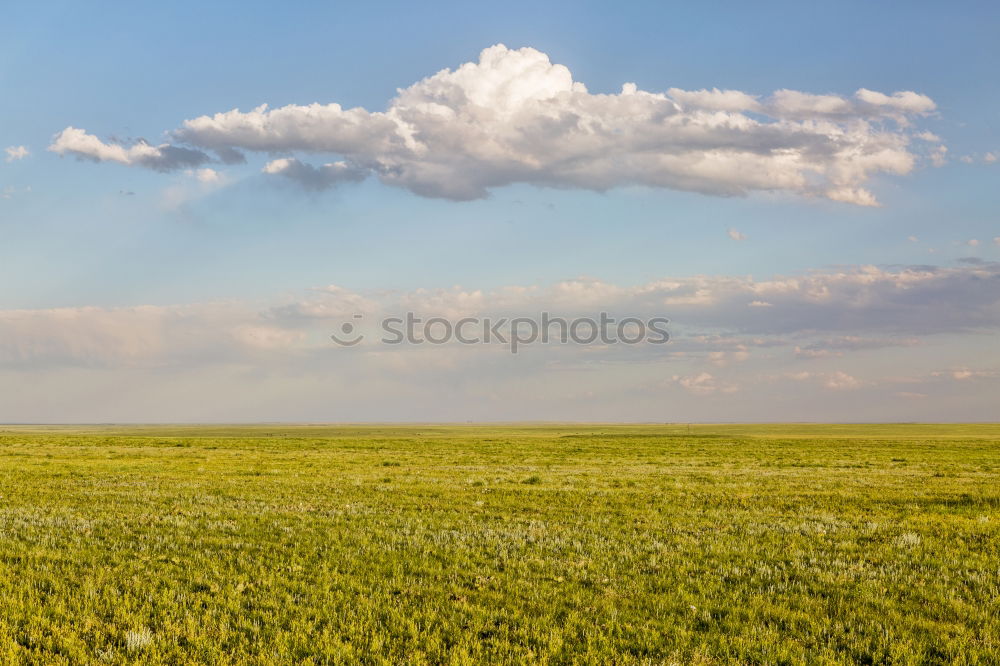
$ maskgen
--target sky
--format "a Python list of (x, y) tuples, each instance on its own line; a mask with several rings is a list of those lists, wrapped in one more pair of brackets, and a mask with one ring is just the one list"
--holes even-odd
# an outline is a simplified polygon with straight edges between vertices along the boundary
[[(0, 422), (473, 421), (993, 421), (1000, 403), (1000, 154), (1000, 7), (991, 2), (811, 3), (334, 3), (79, 3), (43, 2), (5, 6), (0, 39)], [(408, 313), (448, 320), (540, 317), (669, 319), (669, 342), (526, 343), (516, 354), (503, 343), (387, 344), (378, 336), (382, 320)], [(347, 323), (364, 339), (352, 346), (331, 339)]]

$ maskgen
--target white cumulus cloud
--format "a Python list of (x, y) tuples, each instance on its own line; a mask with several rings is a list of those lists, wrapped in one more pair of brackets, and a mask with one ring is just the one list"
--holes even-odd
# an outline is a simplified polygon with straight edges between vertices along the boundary
[[(207, 151), (240, 157), (245, 150), (286, 156), (265, 166), (266, 173), (280, 173), (313, 190), (373, 173), (385, 184), (402, 187), (424, 196), (466, 200), (486, 197), (492, 189), (516, 183), (603, 191), (617, 186), (639, 185), (729, 196), (764, 190), (820, 197), (862, 205), (878, 205), (866, 183), (877, 173), (905, 174), (912, 170), (918, 157), (909, 150), (911, 121), (936, 109), (932, 99), (909, 90), (887, 94), (861, 88), (852, 97), (781, 90), (766, 96), (719, 89), (646, 91), (629, 82), (616, 94), (591, 93), (564, 65), (552, 63), (546, 54), (531, 48), (511, 49), (499, 44), (484, 50), (477, 61), (441, 71), (399, 91), (383, 111), (344, 107), (335, 103), (235, 110), (189, 119), (172, 134), (172, 143), (159, 145), (107, 143), (71, 126), (58, 135), (50, 149), (91, 159), (167, 169), (185, 161), (188, 167), (209, 159)], [(318, 167), (298, 161), (293, 153), (336, 154), (340, 159)], [(944, 150), (936, 149), (934, 160), (943, 161)]]

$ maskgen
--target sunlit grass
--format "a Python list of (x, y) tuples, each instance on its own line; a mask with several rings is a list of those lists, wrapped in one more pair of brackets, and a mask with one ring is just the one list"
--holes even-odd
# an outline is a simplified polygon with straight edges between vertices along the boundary
[(1000, 649), (1000, 428), (993, 426), (314, 426), (70, 428), (8, 428), (0, 434), (0, 663), (451, 663), (499, 662), (666, 663), (998, 663)]

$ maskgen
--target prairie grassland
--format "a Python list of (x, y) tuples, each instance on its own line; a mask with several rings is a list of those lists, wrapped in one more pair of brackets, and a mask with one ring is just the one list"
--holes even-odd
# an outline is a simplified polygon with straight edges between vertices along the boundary
[(275, 426), (264, 426), (0, 427), (0, 663), (205, 663), (210, 664), (463, 663), (1000, 663), (1000, 425), (715, 426)]

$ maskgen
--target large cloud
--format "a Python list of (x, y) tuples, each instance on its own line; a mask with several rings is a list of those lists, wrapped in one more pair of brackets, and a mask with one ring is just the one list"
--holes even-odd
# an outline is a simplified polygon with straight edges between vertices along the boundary
[[(936, 106), (928, 97), (909, 91), (886, 94), (861, 88), (853, 97), (780, 90), (765, 98), (734, 90), (646, 92), (627, 82), (619, 94), (592, 94), (562, 65), (551, 63), (547, 55), (529, 47), (515, 50), (499, 45), (485, 49), (477, 62), (442, 71), (398, 92), (385, 111), (345, 109), (336, 103), (229, 111), (187, 120), (173, 135), (173, 141), (197, 149), (187, 157), (205, 156), (204, 149), (224, 155), (243, 150), (290, 155), (297, 152), (341, 155), (346, 173), (373, 172), (384, 182), (427, 196), (463, 200), (482, 198), (493, 188), (515, 183), (600, 190), (626, 185), (673, 188), (718, 195), (742, 195), (752, 191), (781, 191), (866, 205), (877, 203), (865, 184), (877, 173), (905, 174), (914, 167), (916, 156), (909, 148), (910, 119), (931, 113)], [(166, 168), (172, 161), (162, 154), (178, 147), (170, 143), (162, 146), (108, 144), (70, 127), (58, 136), (51, 149), (101, 160)], [(345, 179), (311, 172), (306, 164), (290, 162), (307, 187), (330, 186)], [(290, 167), (268, 171), (293, 175)]]

